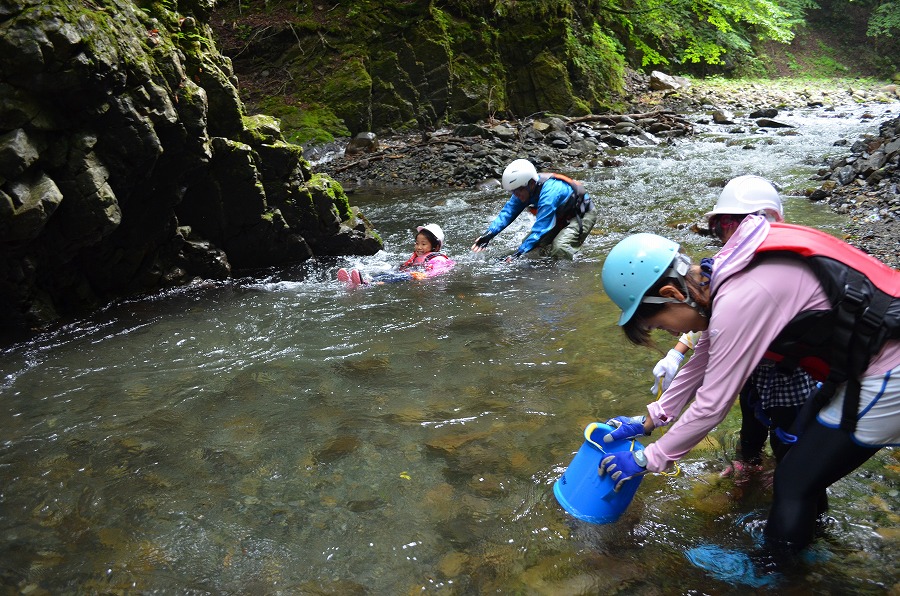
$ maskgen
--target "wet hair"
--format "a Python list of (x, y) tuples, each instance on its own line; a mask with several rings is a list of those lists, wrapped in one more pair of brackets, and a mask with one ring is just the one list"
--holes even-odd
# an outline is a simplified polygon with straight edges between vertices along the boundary
[(439, 251), (441, 247), (441, 244), (438, 240), (433, 233), (426, 229), (421, 229), (423, 230), (418, 231), (414, 238), (418, 236), (419, 234), (424, 235), (431, 245), (433, 252)]
[[(668, 303), (641, 303), (627, 323), (622, 326), (623, 331), (629, 341), (637, 345), (651, 347), (655, 346), (651, 336), (647, 320), (660, 312)], [(667, 277), (659, 280), (645, 292), (644, 296), (659, 296), (660, 289), (668, 284), (679, 288), (683, 287), (678, 279), (671, 277)], [(692, 299), (699, 302), (697, 297), (700, 293), (699, 284), (689, 276), (685, 276), (685, 281), (688, 286), (688, 291)]]

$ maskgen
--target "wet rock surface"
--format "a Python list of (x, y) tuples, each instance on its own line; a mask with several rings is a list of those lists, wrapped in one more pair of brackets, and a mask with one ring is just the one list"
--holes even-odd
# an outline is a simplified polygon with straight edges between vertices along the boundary
[(834, 210), (852, 216), (847, 228), (850, 242), (878, 258), (895, 269), (900, 268), (900, 169), (900, 117), (883, 122), (880, 126), (878, 134), (858, 139), (851, 144), (847, 142), (849, 152), (828, 162), (820, 171), (821, 186), (808, 194), (811, 200), (826, 200)]
[[(542, 170), (563, 172), (600, 166), (616, 166), (621, 158), (611, 149), (690, 142), (697, 126), (720, 125), (725, 132), (739, 126), (745, 129), (767, 128), (790, 131), (789, 125), (779, 120), (779, 113), (802, 108), (834, 109), (849, 104), (898, 103), (897, 85), (862, 87), (823, 83), (819, 87), (753, 83), (723, 87), (677, 78), (649, 77), (631, 76), (632, 109), (629, 114), (590, 115), (573, 118), (541, 113), (518, 121), (486, 121), (439, 130), (416, 133), (381, 133), (369, 152), (359, 150), (355, 140), (353, 153), (344, 154), (348, 139), (305, 149), (316, 170), (329, 174), (350, 191), (361, 186), (406, 186), (426, 188), (468, 187), (479, 188), (497, 186), (504, 167), (513, 159), (526, 157)], [(895, 268), (900, 267), (897, 220), (900, 215), (898, 152), (900, 126), (897, 119), (883, 123), (878, 138), (846, 139), (847, 154), (823, 165), (816, 180), (810, 180), (810, 200), (826, 200), (837, 211), (851, 216), (845, 230), (847, 240)]]
[(654, 109), (650, 111), (625, 114), (592, 115), (572, 118), (550, 115), (542, 115), (518, 121), (487, 122), (460, 125), (454, 128), (416, 134), (392, 134), (380, 139), (371, 151), (361, 151), (358, 139), (307, 149), (305, 156), (312, 161), (316, 170), (326, 173), (338, 180), (348, 189), (371, 184), (414, 186), (426, 188), (463, 187), (497, 184), (505, 166), (514, 159), (525, 156), (542, 169), (566, 170), (616, 164), (619, 159), (607, 151), (614, 148), (660, 145), (693, 134), (693, 122), (668, 109)]
[(232, 276), (232, 272), (298, 263), (314, 257), (347, 254), (373, 254), (381, 248), (380, 239), (334, 181), (311, 171), (299, 147), (286, 143), (273, 117), (246, 114), (237, 91), (230, 61), (215, 49), (208, 20), (209, 3), (188, 1), (177, 7), (194, 15), (181, 17), (171, 2), (142, 10), (123, 0), (99, 0), (78, 11), (60, 0), (21, 2), (0, 2), (3, 25), (0, 58), (0, 330), (37, 328), (91, 310), (117, 298)]

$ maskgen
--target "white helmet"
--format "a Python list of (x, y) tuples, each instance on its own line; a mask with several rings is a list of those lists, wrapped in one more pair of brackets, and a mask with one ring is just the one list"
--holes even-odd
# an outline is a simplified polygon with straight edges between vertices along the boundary
[(437, 242), (437, 246), (433, 247), (436, 252), (443, 246), (444, 240), (444, 233), (441, 227), (436, 224), (431, 223), (423, 226), (419, 226), (416, 228), (417, 234), (423, 230), (428, 232), (433, 235)]
[(705, 214), (704, 218), (708, 219), (714, 215), (723, 214), (752, 214), (764, 211), (775, 217), (776, 221), (783, 221), (783, 209), (781, 200), (775, 187), (767, 180), (759, 176), (751, 175), (744, 175), (732, 179), (724, 187), (713, 210)]
[(526, 159), (516, 159), (507, 166), (502, 175), (502, 186), (504, 190), (511, 191), (527, 185), (530, 180), (538, 181), (539, 176), (535, 167), (531, 162)]

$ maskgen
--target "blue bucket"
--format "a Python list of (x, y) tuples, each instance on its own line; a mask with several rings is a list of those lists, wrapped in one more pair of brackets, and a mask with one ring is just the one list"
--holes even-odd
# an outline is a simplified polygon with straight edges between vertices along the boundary
[(597, 524), (603, 524), (616, 521), (627, 508), (643, 479), (643, 475), (625, 482), (619, 493), (614, 492), (615, 483), (608, 474), (601, 478), (597, 472), (601, 459), (610, 453), (622, 451), (642, 450), (643, 446), (639, 442), (629, 439), (603, 444), (602, 437), (615, 429), (611, 426), (595, 422), (588, 425), (584, 431), (585, 441), (562, 476), (554, 483), (554, 495), (562, 507), (570, 514), (580, 520)]

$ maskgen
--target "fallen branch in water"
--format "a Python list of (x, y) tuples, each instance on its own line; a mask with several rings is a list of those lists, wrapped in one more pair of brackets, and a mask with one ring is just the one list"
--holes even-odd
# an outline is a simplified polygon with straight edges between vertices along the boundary
[(638, 120), (652, 118), (658, 118), (668, 116), (677, 116), (677, 112), (669, 110), (661, 110), (652, 112), (617, 115), (590, 115), (569, 119), (566, 124), (572, 124), (584, 122), (604, 122), (609, 121), (613, 123), (628, 121), (627, 119)]

